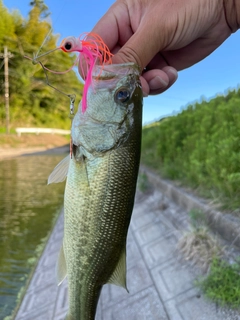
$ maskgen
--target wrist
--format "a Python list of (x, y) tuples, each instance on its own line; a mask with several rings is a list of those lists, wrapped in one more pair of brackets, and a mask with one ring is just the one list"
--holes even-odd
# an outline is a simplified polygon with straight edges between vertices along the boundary
[(237, 31), (240, 27), (240, 0), (223, 0), (223, 2), (225, 13), (225, 17), (228, 24), (232, 32), (232, 33)]

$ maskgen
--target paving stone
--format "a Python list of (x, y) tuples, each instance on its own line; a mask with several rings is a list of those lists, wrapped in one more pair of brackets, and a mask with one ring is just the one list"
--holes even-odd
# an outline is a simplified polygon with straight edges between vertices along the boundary
[(27, 313), (31, 310), (35, 310), (39, 308), (45, 307), (47, 305), (53, 305), (55, 301), (57, 293), (57, 287), (54, 283), (53, 285), (47, 286), (45, 288), (37, 290), (33, 289), (34, 290), (29, 290), (28, 294), (26, 298), (23, 302), (23, 313)]
[(176, 231), (172, 231), (174, 232), (170, 232), (163, 237), (152, 242), (146, 245), (141, 249), (144, 256), (144, 258), (147, 264), (150, 269), (164, 262), (169, 260), (175, 256), (176, 256), (176, 252), (177, 238)]
[(100, 301), (99, 301), (96, 313), (95, 319), (98, 320), (104, 320), (102, 310), (102, 306)]
[(55, 254), (57, 251), (58, 253), (61, 247), (62, 241), (62, 236), (57, 240), (55, 240), (48, 244), (50, 245), (46, 248), (47, 250), (49, 255)]
[[(158, 191), (136, 197), (135, 205), (129, 231), (127, 242), (127, 281), (129, 293), (123, 288), (108, 284), (103, 287), (97, 309), (96, 320), (232, 320), (240, 320), (240, 313), (229, 309), (217, 308), (215, 304), (205, 300), (193, 286), (193, 281), (196, 276), (189, 264), (179, 260), (179, 255), (176, 248), (181, 233), (188, 228), (188, 215)], [(64, 320), (68, 310), (67, 280), (57, 287), (55, 272), (56, 263), (63, 236), (63, 213), (58, 220), (38, 265), (15, 320)]]
[(103, 310), (104, 314), (104, 320), (127, 320), (125, 319), (134, 320), (167, 320), (168, 318), (166, 314), (163, 306), (153, 285), (148, 288), (114, 305)]
[(39, 267), (42, 268), (51, 268), (51, 269), (56, 267), (57, 260), (58, 256), (59, 250), (55, 250), (55, 252), (48, 253), (48, 251), (45, 255), (44, 253), (43, 259), (39, 262)]
[(130, 268), (134, 265), (136, 265), (141, 259), (142, 261), (142, 257), (140, 253), (139, 249), (134, 238), (134, 236), (132, 232), (129, 232), (129, 234), (127, 240), (127, 267)]
[(149, 274), (149, 272), (145, 265), (144, 261), (140, 260), (137, 264), (128, 269), (127, 277), (128, 281), (128, 288), (129, 292), (131, 295), (143, 290), (144, 288), (148, 287), (153, 284), (152, 280)]
[(226, 308), (222, 308), (213, 303), (209, 302), (203, 297), (202, 297), (196, 289), (192, 289), (192, 290), (182, 296), (178, 297), (177, 301), (172, 300), (168, 301), (165, 305), (167, 310), (170, 315), (170, 320), (192, 320), (193, 318), (197, 320), (240, 320), (240, 314), (239, 310), (233, 310)]
[(208, 301), (200, 295), (197, 289), (194, 288), (190, 290), (165, 303), (165, 306), (171, 320), (229, 320), (235, 320), (240, 319), (240, 315), (238, 311), (234, 316), (231, 311), (224, 311), (224, 309), (218, 308), (215, 304)]
[(107, 308), (123, 300), (128, 299), (130, 295), (129, 294), (124, 288), (109, 284), (105, 285), (104, 286), (101, 295), (100, 300), (104, 308)]
[(142, 260), (135, 265), (128, 269), (127, 274), (127, 285), (129, 292), (129, 294), (124, 288), (109, 284), (105, 285), (101, 295), (101, 300), (104, 307), (113, 305), (119, 301), (130, 298), (130, 297), (152, 285), (153, 285), (152, 280), (146, 267)]
[(135, 210), (133, 214), (131, 225), (132, 224), (133, 231), (134, 230), (136, 230), (152, 222), (156, 217), (155, 213), (150, 211), (146, 212), (143, 212), (145, 213), (141, 215)]
[(65, 313), (64, 313), (60, 315), (55, 315), (54, 318), (50, 319), (53, 320), (65, 320), (67, 313), (66, 311)]
[(169, 207), (166, 210), (162, 211), (162, 215), (174, 226), (172, 227), (178, 230), (184, 230), (188, 229), (189, 223), (189, 218), (187, 214), (180, 208), (173, 204), (169, 202), (168, 203)]
[(151, 270), (152, 277), (154, 278), (156, 287), (161, 297), (162, 301), (166, 301), (190, 289), (194, 286), (193, 282), (195, 278), (186, 265), (187, 264), (181, 263), (176, 259), (172, 259), (166, 263), (156, 267)]
[(42, 308), (39, 308), (26, 313), (19, 312), (15, 318), (15, 320), (52, 320), (53, 318), (53, 308), (51, 308), (51, 305), (49, 305)]
[(68, 291), (67, 282), (65, 279), (64, 281), (59, 287), (58, 285), (58, 290), (55, 303), (54, 309), (54, 313), (55, 317), (59, 315), (66, 314), (68, 309)]
[(45, 289), (44, 288), (52, 284), (52, 285), (56, 286), (57, 285), (57, 281), (56, 276), (57, 275), (53, 274), (53, 270), (49, 268), (45, 268), (43, 271), (43, 268), (40, 272), (36, 272), (33, 277), (32, 280), (32, 287), (34, 287), (34, 290), (38, 290), (41, 288)]
[(161, 217), (160, 221), (156, 222), (153, 222), (146, 225), (140, 229), (138, 229), (135, 233), (135, 235), (140, 246), (144, 245), (158, 238), (163, 236), (168, 232), (170, 231), (170, 227), (167, 221), (164, 217)]

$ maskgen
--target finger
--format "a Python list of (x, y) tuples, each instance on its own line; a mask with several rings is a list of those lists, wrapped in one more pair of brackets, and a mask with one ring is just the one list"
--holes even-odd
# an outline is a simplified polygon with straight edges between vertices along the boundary
[[(129, 9), (124, 2), (116, 2), (99, 21), (93, 29), (92, 31), (100, 35), (105, 43), (109, 48), (111, 52), (115, 49), (115, 55), (113, 58), (113, 63), (120, 63), (133, 62), (139, 65), (142, 70), (151, 60), (153, 56), (162, 49), (163, 44), (161, 38), (156, 41), (149, 41), (149, 39), (156, 38), (156, 28), (149, 28), (149, 19), (140, 19), (141, 13), (136, 14), (133, 11), (131, 15), (129, 11), (135, 9)], [(159, 21), (159, 15), (153, 14), (155, 20)], [(148, 34), (146, 36), (146, 30), (148, 30)], [(116, 51), (116, 46), (120, 50)]]
[[(231, 34), (229, 30), (220, 26), (217, 29), (217, 31), (214, 29), (211, 30), (211, 35), (203, 37), (199, 37), (199, 38), (193, 41), (184, 47), (176, 50), (164, 51), (160, 53), (157, 53), (148, 65), (148, 69), (162, 69), (164, 65), (168, 65), (172, 66), (179, 71), (187, 68), (193, 65), (207, 57), (209, 55), (225, 41)], [(220, 32), (220, 35), (216, 34)]]
[(106, 13), (98, 22), (93, 29), (92, 32), (97, 33), (103, 40), (110, 50), (110, 51), (114, 53), (113, 51), (116, 47), (120, 48), (123, 44), (127, 42), (131, 36), (132, 36), (133, 32), (130, 25), (129, 20), (128, 10), (125, 4), (120, 2), (115, 2), (109, 9)]
[(165, 91), (176, 81), (178, 76), (177, 71), (173, 67), (167, 66), (160, 70), (156, 69), (148, 71), (144, 73), (143, 73), (141, 81), (142, 85), (142, 88), (145, 96), (149, 94), (151, 95), (155, 95), (161, 93)]
[[(147, 37), (143, 37), (141, 34), (141, 29), (138, 33), (138, 31), (124, 44), (113, 58), (113, 62), (116, 63), (122, 63), (133, 62), (139, 65), (140, 69), (143, 70), (148, 64), (151, 60), (153, 55), (158, 51), (156, 45), (154, 44), (149, 44), (148, 40), (147, 42)], [(154, 47), (150, 49), (150, 46)]]
[(142, 75), (140, 78), (142, 88), (143, 96), (143, 97), (147, 97), (149, 95), (150, 89), (148, 84), (146, 80)]

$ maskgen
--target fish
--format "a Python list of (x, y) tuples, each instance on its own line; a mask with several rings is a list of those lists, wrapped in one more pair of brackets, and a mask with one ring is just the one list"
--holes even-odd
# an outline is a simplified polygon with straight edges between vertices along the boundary
[(127, 235), (133, 209), (140, 160), (142, 125), (142, 109), (143, 99), (139, 68), (135, 63), (111, 64), (95, 68), (93, 72), (92, 83), (88, 90), (87, 101), (87, 109), (82, 111), (81, 101), (73, 120), (71, 131), (73, 147), (72, 158), (68, 155), (54, 170), (49, 177), (48, 183), (63, 181), (67, 175), (64, 198), (64, 231), (63, 244), (59, 254), (57, 266), (57, 278), (60, 285), (67, 275), (68, 282), (69, 307), (66, 320), (94, 320), (98, 302), (103, 285), (109, 283), (117, 285), (127, 289), (126, 276), (126, 247)]

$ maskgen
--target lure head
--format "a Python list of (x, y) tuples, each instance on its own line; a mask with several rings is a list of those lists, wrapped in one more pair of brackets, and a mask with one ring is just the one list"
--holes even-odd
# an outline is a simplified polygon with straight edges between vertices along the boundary
[(60, 45), (61, 50), (63, 50), (65, 52), (81, 52), (82, 50), (82, 41), (80, 39), (73, 36), (66, 37), (68, 38), (63, 39)]

